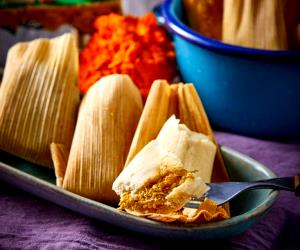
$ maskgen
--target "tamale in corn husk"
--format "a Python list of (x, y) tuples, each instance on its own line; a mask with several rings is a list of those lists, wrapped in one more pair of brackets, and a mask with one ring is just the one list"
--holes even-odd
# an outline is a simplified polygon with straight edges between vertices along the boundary
[(224, 42), (241, 46), (255, 48), (273, 50), (284, 50), (288, 49), (286, 26), (284, 17), (286, 0), (224, 0), (223, 22), (222, 39)]
[(284, 0), (286, 1), (285, 8), (285, 22), (287, 35), (288, 43), (289, 50), (299, 50), (300, 48), (300, 1), (298, 0)]
[[(204, 170), (205, 176), (201, 176), (207, 182), (212, 182), (229, 181), (228, 173), (218, 144), (215, 138), (203, 105), (193, 85), (191, 84), (181, 84), (183, 83), (169, 85), (166, 81), (160, 80), (156, 80), (153, 84), (150, 90), (143, 112), (139, 121), (138, 128), (135, 133), (133, 141), (131, 145), (130, 152), (127, 158), (126, 167), (139, 151), (148, 143), (157, 137), (161, 128), (169, 117), (174, 114), (191, 130), (197, 132), (202, 133), (212, 140), (216, 146), (216, 150), (217, 150), (213, 165), (209, 168)], [(190, 213), (191, 217), (196, 216), (202, 212), (195, 210), (185, 208), (185, 212)], [(226, 203), (224, 207), (229, 215), (229, 207)]]
[(183, 0), (183, 4), (189, 25), (195, 30), (201, 34), (208, 37), (215, 39), (222, 39), (222, 22), (223, 4), (223, 0)]
[[(150, 141), (133, 159), (117, 178), (113, 184), (113, 189), (121, 197), (119, 205), (121, 209), (138, 216), (142, 216), (161, 221), (179, 221), (187, 223), (193, 223), (196, 221), (199, 223), (209, 222), (213, 217), (217, 220), (228, 218), (228, 215), (224, 209), (218, 207), (214, 204), (214, 209), (207, 210), (201, 204), (201, 209), (194, 210), (194, 213), (187, 213), (184, 204), (190, 200), (192, 196), (201, 196), (207, 191), (207, 187), (201, 176), (208, 178), (210, 175), (216, 151), (216, 145), (205, 135), (190, 130), (183, 124), (179, 124), (179, 120), (175, 119), (175, 116), (171, 116), (165, 123), (159, 133), (158, 137), (154, 140)], [(205, 212), (208, 216), (202, 217)]]
[(70, 147), (75, 126), (78, 107), (80, 100), (79, 91), (77, 86), (78, 70), (78, 53), (74, 36), (70, 34), (66, 34), (53, 39), (38, 39), (30, 42), (20, 43), (12, 47), (9, 51), (3, 77), (2, 83), (0, 87), (0, 149), (15, 155), (31, 162), (48, 167), (52, 167), (50, 148), (51, 143), (63, 143), (67, 148)]
[(77, 122), (69, 157), (66, 171), (63, 182), (63, 188), (88, 198), (110, 204), (117, 203), (119, 199), (115, 193), (111, 190), (112, 184), (123, 168), (136, 127), (143, 107), (141, 95), (129, 76), (116, 74), (103, 77), (88, 90), (81, 103)]
[[(190, 129), (193, 131), (205, 134), (214, 142), (217, 147), (217, 151), (212, 174), (212, 181), (228, 181), (229, 179), (227, 171), (218, 145), (216, 141), (204, 108), (200, 99), (193, 85), (191, 84), (175, 84), (169, 85), (165, 80), (156, 80), (152, 85), (136, 131), (134, 135), (133, 143), (131, 145), (129, 153), (127, 157), (126, 166), (142, 148), (149, 142), (157, 137), (161, 128), (170, 116), (174, 114)], [(210, 182), (210, 178), (205, 181)]]

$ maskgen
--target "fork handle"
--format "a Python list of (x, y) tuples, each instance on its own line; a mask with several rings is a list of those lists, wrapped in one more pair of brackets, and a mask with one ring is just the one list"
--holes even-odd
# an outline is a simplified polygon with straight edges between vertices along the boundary
[(298, 174), (293, 177), (286, 177), (276, 178), (267, 180), (263, 180), (254, 182), (249, 186), (250, 190), (253, 186), (253, 188), (260, 186), (258, 187), (265, 188), (270, 187), (276, 189), (291, 191), (293, 191), (294, 192), (296, 196), (300, 196), (300, 174)]

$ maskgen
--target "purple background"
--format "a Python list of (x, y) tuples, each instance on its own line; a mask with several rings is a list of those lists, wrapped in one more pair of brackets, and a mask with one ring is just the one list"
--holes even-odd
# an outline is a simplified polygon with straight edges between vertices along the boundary
[[(41, 199), (5, 183), (0, 183), (0, 249), (119, 249), (151, 249), (166, 248), (171, 249), (176, 247), (193, 248), (198, 244), (201, 248), (220, 249), (300, 249), (300, 198), (295, 197), (293, 193), (281, 191), (278, 199), (267, 215), (263, 220), (241, 235), (225, 241), (201, 242), (186, 242), (168, 241), (138, 234), (91, 219)], [(222, 132), (216, 132), (218, 142), (250, 156), (272, 169), (277, 176), (289, 176), (300, 172), (300, 142), (279, 142), (255, 139)]]

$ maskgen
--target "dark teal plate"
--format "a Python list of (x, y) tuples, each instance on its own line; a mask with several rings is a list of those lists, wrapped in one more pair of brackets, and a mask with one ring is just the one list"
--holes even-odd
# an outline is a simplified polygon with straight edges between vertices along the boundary
[[(238, 197), (231, 202), (231, 206), (232, 218), (219, 222), (197, 225), (167, 224), (133, 216), (124, 212), (120, 212), (113, 207), (88, 199), (64, 190), (55, 186), (55, 178), (53, 170), (47, 169), (27, 162), (21, 159), (2, 152), (0, 152), (0, 179), (61, 206), (72, 210), (89, 217), (144, 234), (166, 238), (210, 240), (225, 239), (239, 234), (243, 232), (259, 221), (268, 211), (277, 197), (279, 191), (261, 190), (254, 190), (248, 191)], [(246, 181), (272, 178), (277, 177), (270, 170), (256, 161), (248, 157), (224, 146), (221, 149), (232, 181)]]

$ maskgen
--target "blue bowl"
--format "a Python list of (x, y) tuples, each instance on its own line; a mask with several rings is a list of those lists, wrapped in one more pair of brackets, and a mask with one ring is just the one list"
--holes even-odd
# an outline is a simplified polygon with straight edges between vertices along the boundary
[(208, 38), (194, 31), (185, 24), (185, 15), (181, 0), (166, 0), (162, 6), (162, 13), (166, 27), (173, 35), (178, 65), (183, 81), (194, 83), (203, 103), (209, 118), (214, 128), (257, 137), (274, 138), (289, 138), (300, 137), (300, 51), (275, 51), (247, 48), (226, 44), (216, 40)]

